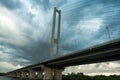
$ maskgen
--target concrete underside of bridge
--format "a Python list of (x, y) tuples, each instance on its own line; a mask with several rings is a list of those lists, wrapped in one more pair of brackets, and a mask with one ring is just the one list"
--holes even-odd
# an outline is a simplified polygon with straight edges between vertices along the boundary
[(23, 79), (36, 80), (34, 79), (43, 80), (62, 80), (62, 71), (65, 69), (61, 68), (57, 68), (49, 67), (44, 65), (43, 64), (41, 68), (43, 68), (39, 70), (41, 71), (37, 71), (32, 69), (30, 70), (31, 69), (26, 70), (18, 71), (12, 73), (6, 74), (6, 76), (16, 78)]

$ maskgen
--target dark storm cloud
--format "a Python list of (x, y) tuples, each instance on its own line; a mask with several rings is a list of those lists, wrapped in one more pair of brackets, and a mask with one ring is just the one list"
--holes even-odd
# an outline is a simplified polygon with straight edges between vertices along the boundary
[[(68, 7), (69, 4), (67, 5), (63, 8), (61, 8), (62, 10), (62, 28), (61, 43), (61, 54), (63, 54), (65, 50), (67, 52), (65, 53), (72, 51), (79, 50), (88, 47), (93, 43), (90, 43), (90, 41), (99, 39), (104, 40), (104, 36), (102, 39), (102, 35), (106, 36), (106, 32), (105, 32), (104, 28), (100, 28), (100, 29), (93, 37), (85, 36), (84, 37), (84, 33), (80, 30), (80, 31), (76, 29), (76, 25), (81, 21), (89, 20), (90, 19), (94, 18), (98, 18), (102, 16), (104, 17), (101, 17), (105, 20), (104, 23), (105, 25), (103, 26), (106, 26), (106, 22), (107, 22), (107, 26), (111, 27), (110, 26), (116, 22), (114, 21), (115, 22), (106, 21), (111, 19), (115, 17), (117, 13), (113, 13), (115, 14), (114, 17), (113, 16), (107, 17), (108, 16), (106, 12), (108, 12), (114, 9), (116, 9), (116, 6), (117, 8), (119, 4), (118, 4), (117, 0), (113, 2), (111, 1), (106, 1), (100, 0), (102, 1), (95, 0), (91, 2), (90, 0), (84, 1), (82, 1), (80, 0)], [(29, 45), (21, 47), (11, 44), (7, 43), (12, 48), (16, 50), (14, 53), (16, 54), (17, 53), (21, 55), (14, 55), (14, 57), (20, 57), (20, 56), (27, 59), (33, 63), (38, 62), (41, 60), (44, 60), (49, 58), (49, 57), (50, 41), (45, 42), (44, 39), (46, 38), (44, 38), (46, 34), (45, 33), (50, 34), (46, 31), (41, 39), (37, 38), (39, 39), (36, 41), (30, 36), (32, 31), (33, 30), (27, 30), (26, 33), (30, 35), (23, 35), (32, 42)], [(48, 0), (47, 1), (43, 0), (32, 0), (32, 5), (35, 5), (42, 6), (44, 11), (49, 10), (51, 5), (50, 1)], [(29, 12), (22, 14), (21, 15), (26, 21), (30, 23), (35, 27), (37, 28), (40, 25), (32, 24), (32, 18), (35, 16)], [(112, 32), (112, 30), (118, 30), (119, 27), (119, 24), (117, 25), (117, 24), (114, 26), (118, 26), (118, 27), (113, 28), (113, 27), (110, 28)], [(75, 35), (78, 35), (71, 42), (70, 39), (74, 38)], [(64, 26), (63, 22), (67, 22), (67, 26)], [(13, 2), (20, 5), (20, 3), (12, 1)], [(62, 6), (63, 4), (63, 2), (59, 4)], [(5, 6), (5, 1), (2, 2)], [(64, 4), (69, 2), (65, 1)], [(94, 44), (98, 43), (97, 40)], [(20, 49), (23, 52), (19, 52)], [(6, 4), (10, 3), (11, 2), (7, 2)], [(50, 39), (50, 35), (49, 36), (49, 41)], [(66, 29), (63, 27), (67, 27)], [(35, 56), (34, 57), (34, 58), (31, 57)], [(14, 6), (16, 9), (15, 5)], [(87, 37), (89, 38), (84, 38)], [(116, 4), (117, 2), (117, 6)], [(7, 42), (3, 42), (5, 43)]]
[(68, 22), (71, 27), (76, 25), (79, 21), (86, 20), (92, 18), (101, 17), (103, 17), (101, 16), (106, 17), (107, 20), (109, 20), (109, 18), (112, 20), (111, 18), (113, 17), (114, 18), (118, 16), (114, 13), (116, 12), (120, 12), (119, 11), (118, 7), (120, 7), (119, 1), (120, 2), (119, 0), (112, 1), (114, 0), (109, 1), (101, 0), (95, 0), (91, 1), (89, 0), (83, 1), (79, 0), (81, 1), (76, 1), (76, 3), (74, 3), (70, 6), (69, 4), (70, 7), (69, 8), (67, 4), (64, 8), (61, 8), (63, 12), (62, 15), (64, 21), (65, 18), (66, 22), (68, 19)]
[[(5, 46), (0, 48), (2, 52), (5, 56), (7, 58), (2, 57), (1, 56), (0, 61), (6, 61), (8, 62), (19, 63), (17, 64), (21, 63), (19, 64), (23, 63), (27, 63), (27, 64), (30, 62), (25, 62), (24, 59), (29, 61), (30, 58), (29, 55), (25, 55), (25, 52), (19, 47), (8, 43), (4, 44), (6, 43), (0, 43), (1, 46)], [(23, 59), (24, 60), (19, 60), (19, 59)]]
[(50, 1), (48, 0), (31, 0), (31, 1), (34, 6), (35, 4), (37, 8), (37, 6), (42, 6), (43, 10), (45, 10), (45, 11), (50, 9), (51, 7)]
[[(21, 15), (21, 19), (22, 18), (30, 24), (32, 25), (32, 22), (34, 15), (29, 12), (23, 13), (25, 12), (22, 12), (18, 15)], [(26, 17), (25, 18), (25, 16), (26, 16)]]
[(16, 9), (21, 7), (22, 5), (20, 1), (18, 0), (0, 0), (0, 4), (5, 6), (9, 9)]
[[(37, 62), (43, 61), (49, 59), (49, 52), (50, 44), (49, 42), (50, 35), (49, 31), (50, 32), (49, 28), (46, 28), (49, 30), (45, 32), (38, 32), (40, 33), (37, 33), (41, 35), (37, 37), (37, 39), (36, 41), (33, 37), (35, 36), (33, 35), (36, 30), (39, 29), (41, 28), (39, 27), (45, 27), (43, 26), (38, 25), (40, 24), (44, 24), (40, 22), (39, 24), (38, 24), (33, 23), (33, 19), (31, 18), (33, 18), (37, 15), (36, 14), (32, 14), (32, 13), (28, 11), (24, 11), (24, 12), (20, 9), (22, 8), (19, 8), (17, 13), (18, 13), (19, 16), (27, 22), (33, 26), (33, 28), (32, 29), (28, 29), (31, 28), (29, 26), (25, 26), (30, 28), (27, 29), (24, 29), (23, 34), (25, 34), (20, 36), (25, 37), (26, 37), (26, 40), (27, 38), (30, 42), (29, 45), (21, 46), (19, 46), (10, 42), (3, 41), (2, 40), (1, 45), (7, 46), (8, 49), (12, 49), (15, 51), (9, 52), (8, 52), (12, 58), (11, 59), (10, 61), (14, 63), (18, 63), (19, 65), (19, 63), (23, 65), (34, 64)], [(41, 0), (32, 1), (34, 0), (30, 1), (33, 2), (30, 4), (35, 5), (36, 5), (35, 7), (34, 5), (34, 9), (40, 9), (37, 5), (43, 7), (43, 10), (40, 11), (45, 12), (46, 12), (47, 8), (48, 10), (50, 9), (50, 5), (49, 0), (45, 1), (43, 0), (39, 1)], [(23, 61), (21, 60), (19, 60), (19, 58), (23, 59)], [(12, 8), (13, 7), (9, 7), (10, 5), (6, 7)], [(7, 3), (12, 3), (8, 1)], [(13, 6), (16, 8), (17, 8), (17, 6)], [(24, 61), (27, 60), (28, 60), (28, 62)], [(4, 5), (6, 6), (5, 3)], [(17, 4), (19, 4), (18, 2)], [(37, 21), (35, 22), (37, 23)], [(47, 43), (46, 41), (47, 39)], [(23, 2), (24, 4), (24, 1)], [(40, 17), (41, 19), (41, 16)], [(31, 36), (32, 35), (34, 36)]]
[[(23, 47), (19, 46), (5, 42), (1, 42), (0, 45), (4, 46), (8, 49), (12, 49), (12, 51), (8, 52), (6, 52), (6, 49), (1, 49), (3, 52), (11, 55), (13, 59), (9, 60), (12, 62), (23, 64), (25, 63), (29, 64), (33, 64), (37, 62), (43, 61), (47, 59), (49, 59), (49, 52), (50, 44), (46, 42), (40, 40), (40, 41), (35, 42), (31, 42), (30, 44), (26, 46), (21, 46)], [(25, 62), (23, 61), (25, 60), (21, 61), (18, 59), (21, 58), (29, 61), (30, 62)]]
[[(4, 48), (6, 49), (1, 49), (2, 52), (5, 56), (6, 57), (2, 57), (4, 56), (0, 57), (0, 61), (5, 61), (15, 64), (20, 64), (24, 66), (31, 65), (29, 64), (34, 64), (38, 62), (41, 62), (43, 59), (43, 61), (49, 58), (48, 57), (48, 56), (45, 55), (49, 55), (49, 51), (45, 49), (50, 49), (47, 47), (47, 43), (45, 46), (45, 43), (39, 44), (37, 42), (37, 47), (36, 44), (27, 46), (25, 47), (20, 47), (8, 44), (6, 46), (4, 45), (2, 45), (6, 47)], [(8, 48), (8, 52), (7, 50)], [(5, 55), (9, 55), (7, 56)]]
[(59, 8), (60, 7), (68, 3), (68, 1), (66, 0), (49, 0), (52, 6), (55, 7)]
[[(65, 5), (65, 6), (60, 8), (63, 10), (62, 15), (62, 23), (67, 23), (67, 25), (62, 24), (62, 31), (63, 29), (62, 37), (61, 37), (64, 42), (67, 41), (69, 41), (71, 38), (72, 37), (74, 38), (75, 35), (78, 35), (78, 38), (69, 43), (63, 43), (64, 46), (62, 46), (63, 48), (61, 49), (64, 49), (68, 51), (78, 50), (89, 46), (98, 44), (102, 42), (110, 40), (109, 38), (108, 40), (108, 36), (109, 34), (107, 32), (106, 27), (109, 27), (111, 38), (114, 39), (119, 38), (120, 33), (119, 28), (120, 27), (119, 23), (120, 15), (119, 16), (120, 10), (120, 1), (118, 0), (111, 0), (107, 1), (103, 0), (92, 0), (94, 1), (88, 0), (84, 0), (86, 1), (81, 0), (79, 1), (77, 1), (72, 4)], [(79, 24), (80, 22), (82, 23), (86, 22), (87, 24), (91, 24), (88, 20), (88, 23), (87, 20), (96, 19), (96, 18), (100, 18), (102, 21), (102, 25), (100, 27), (99, 31), (92, 35), (92, 37), (88, 35), (89, 36), (84, 36), (85, 33), (82, 33), (83, 30), (84, 32), (84, 28), (82, 31), (81, 30), (77, 30), (76, 25), (78, 25), (78, 23), (81, 27), (83, 25)], [(76, 31), (79, 31), (79, 33), (76, 33)], [(86, 33), (88, 32), (90, 31), (86, 31)], [(87, 39), (84, 37), (88, 37)], [(67, 31), (63, 31), (66, 30), (67, 28)], [(86, 27), (89, 25), (85, 26)], [(66, 29), (64, 28), (67, 27)], [(77, 46), (78, 48), (75, 47)], [(92, 29), (92, 26), (91, 27)], [(94, 43), (91, 43), (92, 42)]]

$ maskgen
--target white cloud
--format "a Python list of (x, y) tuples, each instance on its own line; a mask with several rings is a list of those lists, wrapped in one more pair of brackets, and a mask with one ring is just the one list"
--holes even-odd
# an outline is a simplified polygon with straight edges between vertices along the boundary
[(95, 32), (99, 31), (99, 30), (102, 25), (102, 19), (98, 18), (92, 18), (94, 19), (90, 19), (81, 21), (79, 26), (81, 27), (79, 27), (81, 31), (86, 31), (84, 33), (88, 32), (89, 35), (91, 35), (91, 33), (95, 33)]
[(1, 54), (0, 59), (0, 60), (4, 61), (7, 60), (11, 60), (12, 58), (10, 54), (2, 52), (1, 50), (0, 52), (0, 56)]
[[(28, 27), (31, 29), (31, 33), (30, 34), (32, 39), (34, 39), (36, 41), (40, 39), (42, 39), (44, 42), (47, 36), (46, 36), (43, 35), (50, 31), (51, 26), (50, 23), (52, 19), (52, 11), (53, 13), (52, 8), (48, 9), (50, 10), (44, 11), (41, 5), (40, 4), (38, 8), (37, 4), (36, 6), (33, 4), (32, 3), (30, 0), (21, 0), (21, 1), (23, 5), (24, 6), (20, 9), (16, 11), (18, 11), (18, 13), (23, 13), (23, 15), (21, 15), (21, 14), (19, 15), (23, 16), (28, 13), (28, 15), (32, 15), (33, 17), (31, 19), (31, 25), (33, 25)], [(48, 30), (47, 32), (45, 31)], [(44, 38), (42, 37), (44, 36)]]
[[(57, 7), (62, 6), (68, 1), (66, 0), (49, 0), (52, 5)], [(70, 2), (71, 2), (71, 1), (70, 0)]]
[(6, 72), (10, 71), (24, 67), (25, 66), (19, 65), (14, 65), (10, 63), (6, 62), (0, 62), (0, 72)]
[(26, 27), (27, 26), (29, 26), (29, 24), (25, 23), (24, 20), (23, 20), (20, 18), (14, 13), (2, 6), (0, 6), (0, 14), (1, 12), (0, 17), (0, 36), (3, 36), (1, 37), (0, 38), (1, 43), (3, 40), (3, 42), (7, 42), (15, 45), (22, 46), (23, 46), (29, 43), (29, 40), (23, 35), (25, 35), (24, 30)]
[(108, 72), (98, 73), (100, 72), (96, 73), (95, 72), (91, 73), (87, 73), (85, 74), (91, 76), (100, 75), (104, 75), (108, 76), (113, 75), (120, 75), (120, 72)]
[(101, 75), (101, 74), (105, 75), (109, 75), (113, 74), (111, 75), (115, 74), (119, 75), (120, 73), (120, 69), (119, 71), (120, 65), (119, 63), (111, 62), (106, 62), (104, 63), (100, 63), (94, 64), (84, 65), (74, 66), (68, 67), (64, 70), (63, 74), (72, 73), (73, 72), (77, 73), (80, 72), (81, 74), (81, 72), (86, 74), (89, 75)]
[[(91, 42), (90, 41), (88, 45), (91, 46), (90, 43), (94, 44), (93, 45), (95, 44), (93, 43), (94, 41), (93, 40), (93, 39), (99, 32), (99, 31), (101, 28), (103, 24), (102, 18), (93, 18), (91, 19), (78, 21), (80, 22), (75, 26), (74, 27), (73, 29), (72, 27), (73, 34), (72, 35), (74, 36), (70, 37), (68, 38), (70, 39), (65, 40), (64, 43), (67, 44), (72, 44), (70, 45), (74, 44), (72, 45), (76, 44), (73, 42), (78, 41), (80, 43), (83, 41), (88, 41), (92, 40), (92, 42)], [(69, 29), (67, 26), (68, 29), (64, 28), (65, 30), (69, 31)], [(65, 25), (67, 24), (65, 23), (64, 23)]]

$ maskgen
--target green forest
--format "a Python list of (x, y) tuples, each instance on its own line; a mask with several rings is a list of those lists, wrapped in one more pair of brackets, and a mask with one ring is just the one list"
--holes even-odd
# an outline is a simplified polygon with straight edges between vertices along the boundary
[(0, 73), (0, 76), (4, 76), (4, 73)]
[(70, 73), (72, 74), (64, 75), (62, 76), (62, 80), (120, 80), (120, 75), (112, 75), (108, 76), (102, 75), (92, 76), (84, 75), (83, 73), (79, 73), (75, 74), (76, 73)]

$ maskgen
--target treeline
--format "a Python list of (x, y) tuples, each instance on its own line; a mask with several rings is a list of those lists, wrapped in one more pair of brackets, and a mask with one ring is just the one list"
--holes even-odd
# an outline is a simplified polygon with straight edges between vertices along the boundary
[(108, 76), (102, 75), (92, 76), (84, 75), (83, 73), (79, 73), (75, 74), (76, 73), (70, 73), (72, 74), (64, 75), (62, 76), (62, 80), (120, 80), (120, 75), (112, 75)]
[(4, 76), (4, 73), (0, 73), (0, 76)]

